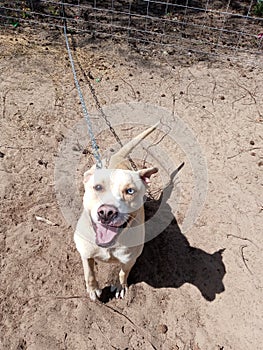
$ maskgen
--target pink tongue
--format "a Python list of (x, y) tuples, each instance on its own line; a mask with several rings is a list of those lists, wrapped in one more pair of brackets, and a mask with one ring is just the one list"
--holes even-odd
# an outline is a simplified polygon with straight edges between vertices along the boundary
[(97, 242), (99, 244), (107, 244), (111, 242), (117, 234), (118, 232), (118, 227), (108, 226), (109, 227), (99, 224), (97, 224), (97, 228), (96, 232)]

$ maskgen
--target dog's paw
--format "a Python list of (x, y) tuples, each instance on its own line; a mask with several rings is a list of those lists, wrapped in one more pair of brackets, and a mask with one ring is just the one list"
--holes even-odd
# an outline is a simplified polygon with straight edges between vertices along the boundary
[(95, 301), (94, 302), (99, 299), (102, 293), (102, 290), (97, 288), (98, 289), (93, 290), (89, 290), (88, 293), (91, 300), (91, 301)]
[(128, 287), (126, 286), (111, 286), (111, 291), (112, 293), (115, 292), (115, 295), (116, 299), (123, 299), (128, 290)]

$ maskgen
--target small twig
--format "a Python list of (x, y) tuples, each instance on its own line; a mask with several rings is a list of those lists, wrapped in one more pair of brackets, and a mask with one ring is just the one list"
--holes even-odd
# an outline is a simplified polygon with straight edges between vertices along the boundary
[(212, 74), (212, 78), (214, 79), (214, 84), (212, 92), (212, 104), (214, 107), (214, 102), (215, 92), (217, 87), (217, 83), (213, 75)]
[(187, 85), (186, 90), (186, 95), (188, 99), (189, 94), (189, 90), (191, 85), (192, 85), (193, 82), (194, 84), (194, 80), (190, 81), (191, 82)]
[(246, 245), (241, 246), (240, 248), (242, 259), (247, 269), (250, 273), (250, 274), (254, 275), (253, 274), (249, 267), (248, 266), (246, 261), (248, 260), (246, 259), (245, 259), (243, 250), (248, 246)]
[(67, 332), (66, 334), (65, 332), (63, 341), (64, 343), (64, 349), (66, 350), (67, 348), (66, 340), (67, 338)]
[(9, 91), (10, 90), (7, 90), (4, 95), (3, 98), (3, 109), (2, 114), (3, 120), (5, 118), (6, 110), (6, 98)]
[(243, 240), (248, 241), (254, 245), (258, 248), (259, 248), (252, 240), (248, 238), (244, 238), (233, 234), (227, 234), (227, 238), (230, 237), (232, 237)]
[(125, 318), (127, 319), (125, 320), (128, 320), (134, 327), (139, 328), (130, 318), (121, 312), (114, 308), (108, 305), (104, 304), (102, 304), (106, 307), (115, 313), (116, 313)]
[(172, 95), (173, 99), (173, 102), (172, 113), (173, 118), (175, 114), (175, 103), (176, 101), (175, 94)]
[[(108, 305), (104, 304), (101, 304), (106, 307), (113, 312), (118, 314), (119, 315), (123, 317), (131, 323), (139, 332), (140, 334), (142, 331), (139, 326), (138, 326), (127, 316), (121, 312), (114, 308)], [(154, 350), (158, 350), (157, 349), (148, 338), (147, 340)], [(144, 330), (143, 332), (145, 333)]]
[(130, 126), (132, 127), (121, 127), (121, 131), (128, 131), (133, 130), (134, 126)]
[(8, 149), (12, 149), (23, 150), (25, 149), (32, 150), (35, 148), (31, 147), (22, 147), (16, 146), (18, 147), (12, 146), (0, 145), (0, 147), (6, 148)]
[(247, 96), (246, 95), (246, 94), (238, 98), (231, 102), (233, 103), (231, 103), (232, 109), (234, 109), (234, 105), (235, 103), (240, 101)]
[(53, 223), (53, 222), (45, 218), (39, 216), (35, 216), (35, 219), (38, 221), (43, 222), (49, 225), (54, 226), (60, 226), (56, 223)]
[(54, 299), (61, 300), (78, 299), (87, 299), (87, 295), (83, 296), (79, 295), (67, 296), (59, 296), (53, 295), (55, 296), (49, 295), (37, 295), (39, 296), (34, 296), (29, 298), (24, 301), (23, 305), (27, 304), (30, 301), (36, 299), (40, 299), (44, 298), (52, 300)]
[(250, 92), (252, 91), (250, 91), (245, 87), (238, 83), (237, 82), (237, 86), (238, 86), (246, 91), (250, 96), (253, 100), (255, 105), (256, 103), (257, 105), (257, 102), (255, 96)]
[(133, 93), (134, 97), (134, 99), (137, 99), (137, 96), (135, 91), (132, 85), (121, 77), (119, 78), (130, 87)]
[(168, 135), (171, 130), (170, 126), (169, 128), (169, 131), (165, 133), (161, 136), (159, 140), (158, 140), (154, 143), (153, 143), (147, 147), (143, 147), (142, 145), (142, 147), (145, 151), (146, 152), (144, 157), (143, 160), (143, 168), (145, 165), (149, 149), (158, 145), (162, 142), (164, 138)]
[(248, 152), (259, 149), (261, 149), (261, 147), (255, 147), (245, 150), (244, 149), (240, 151), (236, 154), (231, 156), (228, 156), (227, 159), (231, 159), (243, 153)]
[(114, 349), (118, 350), (118, 348), (112, 345), (109, 339), (106, 335), (106, 333), (102, 331), (102, 330), (96, 321), (94, 323), (96, 324), (103, 337), (107, 340), (110, 346)]

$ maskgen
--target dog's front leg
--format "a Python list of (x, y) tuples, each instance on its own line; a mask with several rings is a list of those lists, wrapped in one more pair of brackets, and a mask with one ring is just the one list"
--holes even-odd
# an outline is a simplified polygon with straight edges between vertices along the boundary
[(121, 269), (119, 275), (120, 286), (118, 287), (117, 288), (116, 294), (116, 298), (120, 298), (123, 299), (125, 295), (125, 294), (128, 290), (127, 280), (130, 272), (136, 261), (136, 259), (126, 264), (121, 264)]
[(101, 296), (102, 291), (99, 289), (97, 280), (96, 280), (94, 268), (95, 263), (94, 259), (90, 258), (89, 259), (83, 258), (82, 259), (83, 267), (84, 271), (84, 275), (86, 284), (87, 291), (89, 295), (91, 300), (94, 301)]

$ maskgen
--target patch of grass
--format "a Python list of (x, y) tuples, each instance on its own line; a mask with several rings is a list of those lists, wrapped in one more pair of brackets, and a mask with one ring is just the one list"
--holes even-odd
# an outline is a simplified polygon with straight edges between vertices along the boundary
[(263, 17), (263, 0), (257, 0), (257, 3), (254, 8), (254, 14), (260, 17)]

